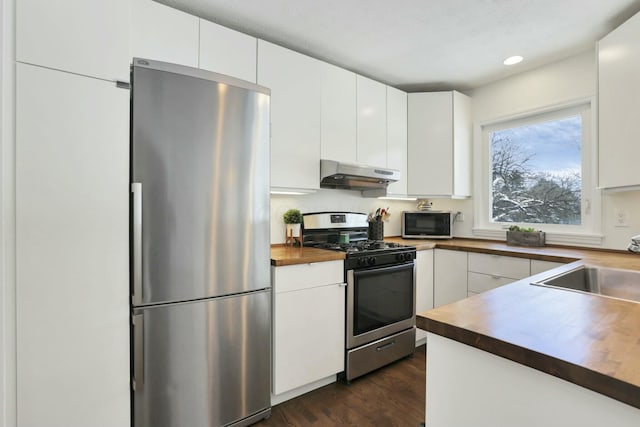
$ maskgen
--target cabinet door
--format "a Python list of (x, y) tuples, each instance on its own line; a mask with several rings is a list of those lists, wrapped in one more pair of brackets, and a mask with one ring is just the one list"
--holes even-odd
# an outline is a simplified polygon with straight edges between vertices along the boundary
[(179, 64), (198, 68), (199, 18), (151, 0), (131, 0), (132, 14), (131, 48), (132, 56)]
[(261, 40), (258, 41), (258, 84), (271, 89), (271, 188), (319, 189), (320, 163), (320, 105), (321, 71), (320, 62), (312, 58)]
[(356, 163), (356, 76), (353, 72), (322, 62), (321, 146), (321, 158), (351, 163)]
[(256, 60), (257, 42), (256, 38), (227, 28), (206, 20), (200, 19), (199, 64), (200, 68), (256, 83)]
[(452, 92), (435, 92), (431, 93), (412, 93), (408, 95), (408, 193), (415, 195), (451, 195), (453, 188), (453, 151), (452, 147), (453, 129), (453, 101)]
[(408, 191), (410, 195), (424, 196), (468, 197), (471, 193), (471, 138), (472, 134), (470, 100), (469, 96), (453, 91), (446, 92), (414, 93), (408, 95)]
[(16, 2), (16, 60), (18, 61), (103, 79), (129, 81), (129, 50), (130, 6), (127, 0), (104, 1), (100, 0), (66, 0), (62, 2), (47, 0), (20, 0)]
[(17, 416), (23, 426), (128, 426), (130, 421), (129, 352), (129, 261), (128, 257), (129, 91), (116, 88), (113, 83), (19, 63), (16, 74), (16, 139), (17, 355)]
[(599, 187), (606, 188), (640, 185), (640, 178), (636, 172), (638, 158), (640, 158), (640, 124), (637, 119), (640, 108), (640, 43), (640, 14), (636, 14), (600, 41), (598, 47), (598, 64), (599, 156)]
[(273, 393), (277, 395), (338, 373), (344, 370), (345, 302), (345, 287), (341, 284), (333, 284), (295, 291), (276, 293), (274, 300), (274, 327), (273, 334), (274, 340)]
[(393, 195), (407, 195), (407, 93), (391, 87), (387, 87), (387, 167), (394, 169), (400, 170), (400, 180), (395, 183), (390, 184), (388, 188), (388, 194)]
[[(434, 308), (434, 250), (424, 250), (416, 252), (416, 314)], [(416, 341), (426, 337), (426, 331), (418, 329), (416, 332)]]
[(463, 299), (467, 297), (467, 252), (439, 249), (435, 249), (434, 256), (434, 306), (436, 307)]
[(458, 197), (467, 197), (471, 195), (471, 174), (472, 166), (471, 162), (472, 154), (472, 131), (471, 108), (471, 98), (454, 90), (452, 93), (453, 101), (453, 191), (452, 195)]
[(386, 86), (383, 84), (365, 77), (358, 75), (356, 80), (357, 84), (357, 162), (359, 163), (383, 167), (387, 167), (386, 138)]

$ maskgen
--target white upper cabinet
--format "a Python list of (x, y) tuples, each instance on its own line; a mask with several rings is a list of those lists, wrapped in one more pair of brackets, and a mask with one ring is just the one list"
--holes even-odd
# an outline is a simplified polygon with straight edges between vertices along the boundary
[(105, 1), (101, 0), (66, 0), (62, 2), (47, 0), (20, 0), (16, 2), (16, 61), (28, 63), (103, 79), (129, 81), (129, 35), (130, 3), (126, 0)]
[(322, 63), (321, 128), (321, 158), (351, 163), (356, 163), (356, 74), (349, 71), (327, 63)]
[(256, 83), (256, 61), (257, 39), (250, 36), (227, 28), (206, 20), (200, 19), (199, 67), (203, 69), (231, 76), (254, 83)]
[(383, 84), (365, 77), (358, 75), (356, 80), (357, 82), (357, 162), (374, 166), (387, 167), (387, 140), (386, 117), (387, 113), (386, 106), (386, 86)]
[(469, 197), (471, 193), (471, 137), (472, 133), (470, 107), (470, 98), (456, 91), (445, 91), (447, 92), (414, 93), (408, 94), (408, 191), (409, 195), (444, 197)]
[(320, 61), (259, 39), (258, 44), (258, 84), (271, 88), (271, 187), (280, 189), (319, 190), (320, 172), (320, 156), (321, 80), (322, 69)]
[(132, 56), (184, 65), (198, 68), (199, 62), (199, 18), (151, 0), (131, 0), (132, 11), (131, 28), (131, 52)]
[(599, 156), (599, 187), (610, 188), (640, 185), (640, 175), (636, 173), (638, 160), (640, 156), (640, 122), (638, 118), (640, 106), (640, 14), (637, 14), (602, 39), (598, 45)]
[(388, 190), (389, 195), (407, 195), (407, 93), (394, 88), (387, 86), (387, 167), (400, 170), (400, 180), (389, 185)]

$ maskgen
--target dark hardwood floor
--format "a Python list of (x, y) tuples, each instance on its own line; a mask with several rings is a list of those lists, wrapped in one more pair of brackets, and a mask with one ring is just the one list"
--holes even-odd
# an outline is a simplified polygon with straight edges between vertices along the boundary
[(258, 427), (273, 426), (387, 426), (418, 427), (425, 418), (425, 345), (417, 348), (413, 356), (406, 358), (352, 381), (350, 385), (340, 382), (331, 384), (273, 407), (271, 417), (256, 424)]

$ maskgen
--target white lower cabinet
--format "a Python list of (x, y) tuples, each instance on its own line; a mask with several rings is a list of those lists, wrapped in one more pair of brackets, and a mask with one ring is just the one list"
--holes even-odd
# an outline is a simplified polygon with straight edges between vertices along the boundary
[(343, 281), (343, 261), (329, 261), (327, 262), (277, 267), (272, 268), (274, 292), (273, 317), (273, 384), (272, 391), (274, 395), (285, 393), (339, 373), (344, 370), (345, 304), (345, 285)]
[[(427, 250), (417, 251), (416, 256), (416, 273), (415, 277), (416, 283), (416, 314), (434, 308), (434, 250)], [(427, 332), (417, 328), (416, 335), (416, 343), (426, 337)]]
[(556, 268), (565, 264), (558, 262), (540, 260), (536, 260), (532, 259), (531, 262), (531, 274), (532, 276), (536, 274)]
[(441, 249), (434, 249), (434, 306), (436, 307), (460, 300), (467, 297), (467, 252)]
[(468, 296), (480, 293), (530, 276), (530, 259), (522, 258), (490, 254), (473, 253), (468, 253)]
[(16, 263), (17, 417), (21, 426), (40, 426), (97, 427), (128, 426), (130, 422), (129, 327), (129, 243), (128, 222), (129, 126), (128, 121), (129, 91), (117, 88), (114, 83), (19, 63), (16, 67)]

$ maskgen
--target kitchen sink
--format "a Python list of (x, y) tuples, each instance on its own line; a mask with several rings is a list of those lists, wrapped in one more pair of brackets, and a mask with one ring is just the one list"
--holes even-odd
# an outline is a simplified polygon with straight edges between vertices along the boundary
[(595, 294), (638, 302), (640, 302), (640, 271), (598, 267), (584, 265), (577, 268), (543, 280), (531, 283), (534, 285), (545, 286)]

